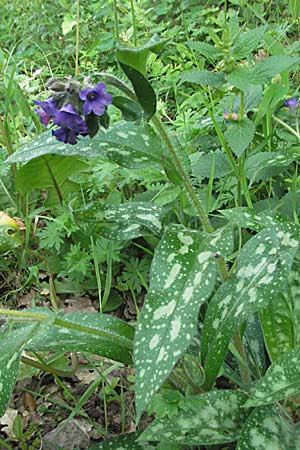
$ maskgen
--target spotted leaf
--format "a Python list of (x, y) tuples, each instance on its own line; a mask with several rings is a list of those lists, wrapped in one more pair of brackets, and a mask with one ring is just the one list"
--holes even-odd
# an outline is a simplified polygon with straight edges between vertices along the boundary
[(155, 450), (156, 447), (144, 442), (137, 443), (137, 439), (141, 433), (140, 431), (138, 432), (128, 433), (106, 440), (101, 443), (92, 445), (88, 450)]
[(34, 334), (37, 330), (39, 326), (38, 324), (30, 325), (24, 330), (15, 330), (12, 332), (7, 332), (3, 331), (0, 335), (1, 355), (0, 353), (0, 417), (4, 414), (12, 391), (16, 382), (17, 378), (20, 360), (22, 352)]
[(234, 441), (238, 438), (244, 421), (248, 414), (247, 409), (241, 407), (247, 399), (246, 395), (240, 392), (227, 390), (218, 390), (191, 397), (181, 403), (181, 410), (174, 416), (154, 420), (141, 435), (139, 440), (150, 441), (159, 441), (163, 440), (188, 445), (206, 445), (221, 444)]
[(209, 236), (180, 226), (172, 226), (166, 230), (164, 235), (156, 250), (151, 269), (150, 288), (138, 324), (135, 340), (135, 348), (134, 352), (136, 368), (136, 382), (137, 386), (136, 395), (137, 414), (139, 418), (143, 410), (149, 403), (153, 395), (157, 391), (168, 376), (178, 359), (190, 344), (194, 335), (198, 319), (198, 311), (200, 306), (210, 295), (214, 286), (215, 279), (216, 259), (213, 254), (217, 247), (221, 252), (230, 250), (232, 239), (232, 231), (227, 229), (222, 229)]
[(49, 154), (64, 156), (80, 156), (85, 158), (106, 157), (120, 165), (125, 167), (134, 169), (144, 167), (145, 165), (155, 167), (164, 167), (170, 171), (174, 170), (173, 165), (167, 155), (164, 154), (160, 140), (150, 126), (146, 124), (138, 126), (132, 123), (121, 121), (111, 126), (107, 132), (103, 130), (95, 136), (92, 140), (88, 137), (83, 137), (79, 139), (77, 144), (73, 145), (63, 143), (58, 141), (52, 136), (50, 131), (40, 134), (29, 143), (22, 146), (8, 158), (7, 162), (26, 162), (38, 157)]
[(229, 208), (225, 210), (220, 210), (220, 213), (228, 220), (232, 223), (243, 228), (249, 228), (253, 230), (259, 231), (269, 226), (274, 225), (285, 220), (282, 216), (274, 211), (270, 210), (263, 211), (261, 212), (257, 212), (253, 209), (246, 207), (237, 207), (233, 208)]
[(289, 396), (297, 394), (300, 392), (300, 348), (296, 348), (284, 354), (285, 355), (275, 361), (269, 368), (264, 376), (256, 386), (256, 389), (247, 402), (246, 406), (258, 406), (272, 403), (283, 399)]
[(206, 378), (205, 385), (207, 389), (213, 385), (223, 362), (231, 338), (238, 327), (252, 314), (265, 306), (276, 297), (285, 284), (299, 243), (300, 236), (299, 229), (296, 225), (284, 224), (280, 224), (265, 229), (249, 240), (243, 248), (237, 261), (237, 270), (233, 276), (220, 286), (210, 303), (205, 318), (201, 346), (202, 357), (205, 367)]
[(294, 320), (291, 301), (281, 292), (275, 300), (272, 303), (262, 310), (260, 312), (260, 319), (263, 331), (265, 343), (267, 348), (270, 359), (273, 361), (282, 356), (288, 351), (294, 348), (296, 339), (294, 327)]
[(236, 450), (295, 450), (298, 448), (292, 440), (291, 426), (275, 407), (269, 407), (256, 408), (249, 416), (242, 430), (240, 438), (237, 445)]

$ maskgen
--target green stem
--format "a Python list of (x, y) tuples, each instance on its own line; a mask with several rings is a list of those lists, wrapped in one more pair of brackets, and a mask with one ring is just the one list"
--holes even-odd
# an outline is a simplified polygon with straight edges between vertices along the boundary
[(62, 377), (73, 377), (76, 372), (76, 370), (63, 371), (64, 370), (57, 369), (47, 364), (39, 362), (31, 358), (25, 357), (27, 356), (21, 356), (21, 361), (26, 364), (49, 373)]
[(247, 365), (247, 358), (245, 350), (243, 344), (240, 331), (238, 331), (234, 337), (233, 340), (235, 346), (241, 357), (244, 362), (244, 364), (239, 364), (240, 370), (241, 375), (243, 383), (246, 386), (250, 385), (251, 381), (251, 377), (250, 372)]
[(119, 31), (118, 16), (117, 5), (117, 1), (115, 0), (113, 0), (114, 19), (115, 36), (117, 44), (119, 41)]
[(78, 76), (79, 74), (79, 31), (80, 27), (79, 23), (80, 17), (80, 0), (77, 0), (76, 5), (76, 45), (75, 64), (75, 76)]
[(291, 127), (283, 121), (277, 117), (273, 115), (273, 118), (274, 120), (285, 128), (299, 140), (300, 140), (300, 135)]
[(131, 8), (132, 19), (133, 31), (133, 41), (135, 48), (137, 45), (137, 29), (135, 13), (133, 0), (130, 0)]

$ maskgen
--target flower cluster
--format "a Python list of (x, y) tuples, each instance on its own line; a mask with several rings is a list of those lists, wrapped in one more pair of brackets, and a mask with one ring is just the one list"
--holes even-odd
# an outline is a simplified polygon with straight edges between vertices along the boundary
[(46, 126), (52, 121), (53, 124), (59, 127), (52, 130), (52, 134), (60, 141), (71, 144), (76, 144), (78, 136), (93, 136), (95, 127), (98, 129), (98, 120), (106, 111), (106, 107), (112, 103), (112, 95), (106, 92), (106, 86), (103, 82), (99, 82), (95, 87), (88, 87), (81, 90), (79, 83), (70, 81), (62, 81), (54, 79), (49, 83), (49, 87), (53, 94), (44, 101), (36, 100), (33, 102), (39, 107), (34, 110), (39, 114), (41, 123)]
[(223, 119), (226, 120), (232, 120), (237, 121), (239, 118), (238, 114), (233, 112), (224, 111), (223, 115)]

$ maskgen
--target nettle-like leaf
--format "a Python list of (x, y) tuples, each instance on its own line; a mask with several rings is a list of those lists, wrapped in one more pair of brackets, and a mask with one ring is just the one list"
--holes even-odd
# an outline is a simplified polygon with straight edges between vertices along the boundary
[(95, 445), (90, 446), (88, 450), (155, 450), (156, 447), (145, 442), (136, 442), (141, 433), (140, 431), (137, 432), (129, 433), (112, 438), (98, 444), (93, 444)]
[(298, 447), (291, 440), (291, 426), (275, 407), (268, 407), (255, 408), (246, 421), (245, 425), (243, 427), (240, 438), (237, 444), (236, 450), (284, 450), (296, 450)]
[(175, 416), (154, 420), (140, 436), (139, 441), (158, 441), (163, 440), (188, 445), (206, 445), (221, 444), (234, 441), (238, 439), (244, 421), (248, 414), (247, 409), (241, 407), (246, 402), (247, 396), (241, 392), (228, 390), (220, 390), (206, 393), (188, 398), (183, 402), (181, 402), (181, 409)]
[(299, 347), (285, 353), (282, 357), (278, 358), (269, 368), (264, 376), (255, 387), (255, 390), (247, 402), (246, 406), (252, 407), (253, 406), (259, 406), (269, 404), (299, 393), (300, 391), (300, 349)]
[(101, 227), (100, 232), (106, 237), (113, 239), (123, 240), (132, 239), (139, 236), (151, 233), (152, 234), (159, 235), (162, 230), (162, 218), (164, 213), (163, 209), (150, 203), (135, 202), (118, 205), (110, 205), (105, 208), (104, 217), (106, 220), (105, 224)]
[(200, 54), (204, 56), (208, 59), (213, 61), (217, 59), (222, 53), (218, 51), (216, 47), (212, 45), (205, 43), (207, 42), (189, 41), (191, 42), (186, 42), (186, 45)]
[(0, 417), (4, 414), (12, 391), (17, 379), (17, 378), (21, 355), (26, 346), (38, 330), (39, 324), (30, 324), (25, 330), (19, 331), (2, 332), (0, 335), (1, 352), (0, 357)]
[[(26, 351), (61, 351), (65, 352), (80, 351), (96, 354), (118, 361), (126, 363), (131, 363), (132, 359), (132, 353), (134, 329), (131, 325), (113, 316), (99, 313), (79, 312), (72, 313), (60, 314), (55, 319), (54, 324), (47, 321), (42, 322), (42, 325), (30, 342), (26, 344)], [(68, 322), (68, 326), (63, 326), (59, 320)], [(85, 328), (81, 330), (76, 329), (76, 325), (80, 325)], [(43, 309), (42, 313), (51, 314), (51, 311)], [(35, 309), (36, 313), (40, 309)]]
[(189, 71), (183, 72), (180, 76), (180, 82), (183, 83), (187, 82), (196, 84), (201, 85), (206, 85), (216, 87), (222, 86), (225, 82), (224, 74), (221, 72), (213, 72), (206, 70), (200, 70), (194, 69)]
[(193, 176), (198, 177), (210, 178), (212, 173), (214, 178), (220, 178), (229, 174), (233, 170), (225, 154), (218, 150), (207, 154), (195, 153), (190, 156)]
[(76, 145), (65, 144), (58, 141), (52, 136), (50, 131), (41, 134), (35, 138), (29, 143), (22, 146), (12, 155), (8, 159), (9, 162), (27, 162), (42, 155), (53, 154), (63, 156), (79, 156), (87, 158), (106, 157), (120, 165), (129, 168), (137, 169), (146, 165), (148, 166), (173, 168), (172, 163), (164, 153), (161, 142), (159, 138), (150, 126), (146, 124), (138, 126), (132, 123), (121, 121), (116, 123), (107, 131), (101, 131), (91, 141), (89, 137), (81, 138)]
[(255, 124), (249, 119), (246, 117), (239, 121), (232, 122), (228, 125), (227, 129), (224, 134), (229, 146), (232, 150), (235, 155), (240, 156), (248, 146), (251, 142), (254, 136), (255, 130)]
[(245, 32), (240, 35), (237, 40), (231, 51), (235, 59), (242, 59), (248, 56), (254, 50), (258, 47), (262, 45), (263, 40), (263, 36), (266, 31), (267, 27), (266, 25), (259, 27)]
[(226, 354), (231, 338), (236, 330), (250, 315), (269, 304), (275, 298), (285, 285), (296, 252), (299, 245), (300, 234), (298, 226), (291, 224), (280, 224), (265, 229), (249, 240), (242, 249), (237, 261), (236, 273), (220, 286), (210, 303), (205, 318), (201, 345), (201, 349), (206, 375), (205, 388), (210, 388), (214, 383)]
[(267, 307), (260, 311), (260, 319), (263, 331), (265, 343), (270, 358), (272, 362), (282, 356), (290, 350), (294, 348), (296, 339), (294, 328), (294, 320), (292, 306), (288, 298), (283, 293), (279, 293), (278, 297), (269, 305)]
[(271, 56), (267, 58), (263, 59), (255, 65), (252, 73), (253, 77), (252, 80), (252, 84), (263, 84), (276, 75), (281, 73), (294, 67), (300, 63), (300, 58), (296, 57), (292, 57), (283, 55), (277, 56)]
[(209, 235), (180, 226), (171, 226), (166, 230), (160, 243), (156, 249), (151, 269), (150, 288), (138, 324), (135, 339), (134, 353), (136, 370), (136, 402), (138, 418), (149, 403), (152, 397), (166, 379), (181, 355), (190, 344), (196, 330), (198, 310), (200, 306), (211, 294), (215, 281), (216, 259), (213, 252), (217, 250), (221, 254), (229, 254), (232, 250), (232, 232), (230, 228), (220, 229), (216, 233)]

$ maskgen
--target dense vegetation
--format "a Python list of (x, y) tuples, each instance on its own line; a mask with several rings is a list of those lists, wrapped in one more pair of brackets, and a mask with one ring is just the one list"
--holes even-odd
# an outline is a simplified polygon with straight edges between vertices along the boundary
[(0, 449), (47, 449), (268, 450), (296, 450), (300, 448), (300, 268), (300, 179), (299, 78), (300, 56), (299, 25), (300, 1), (239, 0), (223, 1), (175, 0), (153, 1), (143, 0), (5, 1), (1, 4), (0, 37), (0, 433)]

